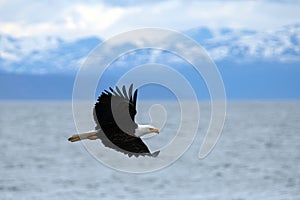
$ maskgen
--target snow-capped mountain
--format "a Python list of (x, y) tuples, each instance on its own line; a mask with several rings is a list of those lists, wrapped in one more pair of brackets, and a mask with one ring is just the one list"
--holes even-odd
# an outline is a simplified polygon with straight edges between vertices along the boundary
[[(225, 28), (213, 31), (207, 28), (201, 27), (185, 31), (184, 33), (192, 38), (205, 48), (213, 60), (220, 62), (225, 60), (240, 63), (238, 62), (266, 61), (279, 62), (283, 63), (288, 62), (300, 62), (300, 23), (295, 25), (285, 26), (278, 30), (274, 31), (258, 32), (251, 30), (236, 30)], [(0, 71), (16, 73), (42, 74), (53, 73), (75, 73), (92, 49), (101, 43), (101, 39), (96, 37), (82, 38), (72, 41), (64, 41), (63, 39), (55, 37), (39, 38), (15, 38), (5, 35), (0, 35)], [(152, 61), (160, 62), (159, 54), (156, 52), (149, 57)], [(127, 59), (134, 59), (130, 55)], [(143, 54), (143, 58), (148, 56)], [(158, 60), (154, 60), (156, 55)]]
[(283, 62), (296, 62), (300, 61), (300, 24), (296, 24), (294, 25), (286, 26), (274, 31), (258, 32), (251, 30), (236, 30), (224, 28), (214, 32), (212, 32), (208, 29), (203, 28), (190, 30), (185, 32), (191, 37), (204, 46), (211, 56), (215, 61), (228, 60), (239, 62), (244, 61), (261, 60), (265, 60)]
[(83, 38), (73, 41), (64, 41), (63, 39), (54, 37), (42, 38), (18, 38), (18, 39), (2, 35), (0, 38), (0, 53), (0, 69), (1, 71), (17, 73), (41, 74), (50, 73), (59, 73), (63, 72), (70, 73), (75, 72), (79, 67), (84, 59), (94, 47), (101, 43), (101, 40), (95, 37)]

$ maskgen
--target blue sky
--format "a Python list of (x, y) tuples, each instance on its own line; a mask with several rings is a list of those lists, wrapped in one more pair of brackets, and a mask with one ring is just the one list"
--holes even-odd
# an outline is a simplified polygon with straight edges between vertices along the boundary
[[(204, 46), (220, 70), (229, 98), (246, 99), (300, 99), (300, 82), (298, 78), (300, 74), (300, 1), (238, 1), (180, 1), (176, 0), (156, 1), (78, 1), (27, 1), (15, 0), (5, 1), (1, 0), (0, 5), (0, 88), (2, 92), (0, 99), (49, 99), (70, 99), (72, 90), (72, 85), (76, 73), (92, 49), (105, 40), (125, 31), (147, 27), (154, 27), (172, 29), (186, 34)], [(123, 59), (123, 63), (137, 64), (148, 61), (143, 56), (139, 55), (138, 59), (133, 57), (129, 60)], [(150, 57), (158, 62), (162, 62), (162, 56), (154, 52)], [(206, 86), (198, 86), (196, 81), (191, 84), (201, 91)], [(42, 89), (47, 89), (49, 93), (45, 96), (39, 96)], [(194, 80), (194, 75), (186, 77)], [(108, 76), (107, 81), (113, 78)]]

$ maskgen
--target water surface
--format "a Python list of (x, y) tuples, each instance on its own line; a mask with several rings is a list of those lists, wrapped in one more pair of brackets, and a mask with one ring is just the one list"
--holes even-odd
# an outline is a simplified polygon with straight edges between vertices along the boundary
[[(300, 199), (300, 102), (280, 102), (229, 102), (226, 123), (220, 140), (209, 156), (202, 161), (197, 158), (199, 149), (209, 116), (208, 111), (209, 106), (202, 103), (203, 107), (199, 133), (192, 145), (184, 155), (176, 162), (170, 166), (156, 172), (144, 174), (131, 174), (119, 172), (106, 167), (100, 163), (89, 154), (81, 143), (70, 143), (66, 139), (76, 131), (73, 120), (71, 102), (0, 102), (0, 193), (1, 199), (52, 199), (83, 199), (87, 200), (102, 199), (180, 199), (186, 197), (190, 199)], [(167, 113), (176, 120), (178, 114), (174, 109), (174, 113)], [(168, 131), (178, 128), (174, 122), (174, 126), (169, 124)], [(146, 117), (141, 114), (140, 121)]]

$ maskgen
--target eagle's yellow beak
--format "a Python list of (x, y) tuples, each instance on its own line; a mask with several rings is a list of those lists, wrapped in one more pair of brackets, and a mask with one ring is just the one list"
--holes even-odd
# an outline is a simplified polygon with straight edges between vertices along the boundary
[(159, 134), (159, 130), (156, 128), (151, 128), (150, 130), (151, 132)]

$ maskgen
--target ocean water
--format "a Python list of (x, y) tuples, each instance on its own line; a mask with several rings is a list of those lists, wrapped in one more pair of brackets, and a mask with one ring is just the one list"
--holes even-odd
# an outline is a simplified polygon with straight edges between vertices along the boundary
[[(198, 159), (198, 153), (209, 118), (209, 105), (205, 103), (199, 103), (203, 106), (199, 132), (193, 143), (183, 156), (170, 166), (154, 172), (143, 174), (134, 174), (116, 171), (103, 165), (90, 155), (81, 143), (71, 143), (67, 141), (68, 137), (76, 132), (72, 112), (71, 102), (0, 102), (0, 200), (45, 199), (57, 200), (62, 199), (83, 199), (87, 200), (102, 199), (201, 199), (207, 200), (220, 199), (244, 200), (249, 199), (300, 199), (300, 102), (295, 101), (253, 102), (236, 102), (228, 102), (226, 122), (220, 139), (210, 155), (202, 160)], [(160, 133), (162, 138), (178, 126), (174, 122), (174, 128), (171, 124), (166, 131)], [(175, 110), (167, 114), (176, 120), (179, 113)], [(147, 120), (146, 116), (140, 115), (140, 121)], [(172, 101), (167, 103), (172, 106)], [(192, 119), (188, 123), (194, 123)]]

